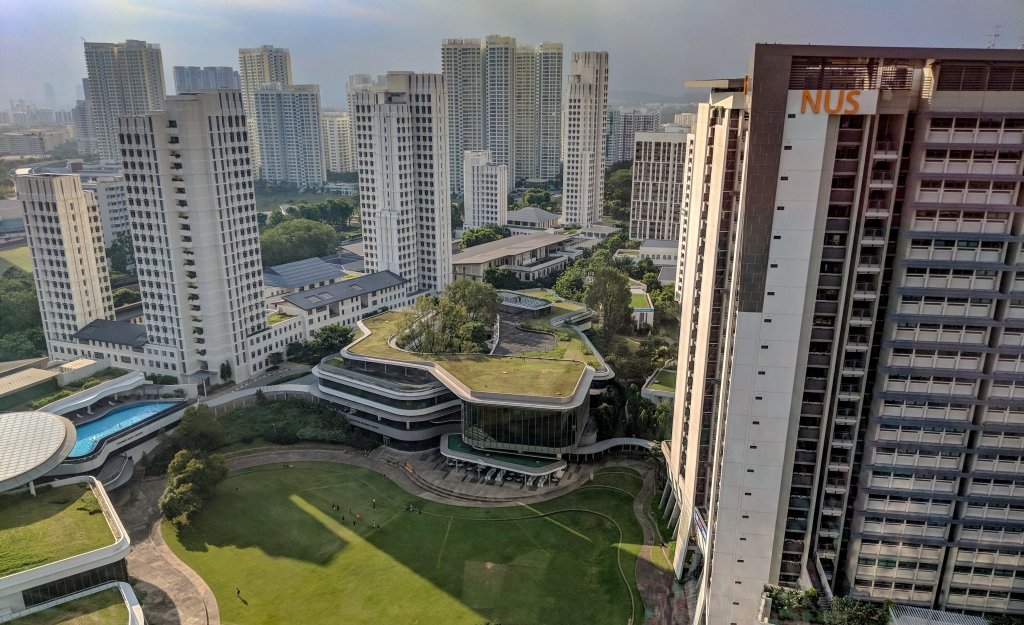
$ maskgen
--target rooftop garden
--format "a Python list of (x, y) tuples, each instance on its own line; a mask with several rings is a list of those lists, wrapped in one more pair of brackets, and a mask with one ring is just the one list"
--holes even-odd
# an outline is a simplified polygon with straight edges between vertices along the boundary
[(563, 301), (552, 304), (550, 315), (524, 321), (520, 324), (522, 328), (550, 334), (556, 338), (556, 345), (554, 349), (542, 352), (530, 352), (519, 354), (519, 356), (533, 358), (552, 358), (562, 360), (573, 360), (583, 362), (597, 369), (602, 367), (601, 361), (580, 337), (578, 333), (569, 326), (562, 326), (556, 327), (551, 324), (551, 320), (568, 313), (585, 310), (584, 306), (574, 302)]
[(122, 625), (128, 621), (128, 610), (123, 598), (117, 588), (111, 588), (61, 604), (14, 620), (13, 625)]
[(648, 388), (654, 391), (671, 392), (675, 391), (677, 373), (673, 370), (666, 370), (664, 369), (659, 371), (650, 384)]
[(61, 487), (40, 489), (35, 497), (25, 493), (0, 496), (0, 578), (113, 544), (114, 537), (98, 501), (90, 488), (83, 484), (74, 484)]
[(651, 308), (651, 302), (646, 293), (631, 293), (631, 306), (633, 309), (644, 308)]
[(278, 323), (282, 322), (293, 317), (293, 316), (286, 313), (280, 312), (275, 312), (268, 315), (267, 320), (268, 325), (274, 325)]

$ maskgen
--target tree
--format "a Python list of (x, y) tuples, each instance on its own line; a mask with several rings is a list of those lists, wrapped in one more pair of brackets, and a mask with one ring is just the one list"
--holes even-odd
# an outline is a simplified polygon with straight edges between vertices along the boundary
[(632, 180), (631, 164), (627, 162), (623, 164), (617, 164), (607, 170), (606, 176), (604, 206), (606, 214), (615, 219), (628, 221), (629, 215)]
[(524, 192), (519, 204), (522, 207), (534, 206), (543, 208), (550, 207), (552, 203), (551, 192), (545, 189), (533, 188), (527, 188)]
[(221, 364), (219, 372), (221, 380), (224, 382), (228, 381), (232, 379), (232, 368), (229, 361), (225, 361)]
[(508, 226), (485, 225), (481, 227), (468, 230), (464, 232), (460, 241), (460, 249), (464, 250), (471, 247), (509, 237), (512, 233)]
[(886, 625), (889, 621), (891, 603), (887, 602), (880, 604), (868, 603), (848, 597), (837, 597), (832, 600), (829, 610), (824, 614), (824, 621), (826, 625)]
[(187, 449), (183, 449), (177, 452), (167, 467), (167, 484), (158, 504), (161, 514), (179, 529), (190, 524), (201, 510), (205, 500), (212, 496), (217, 486), (227, 476), (227, 469), (222, 457), (218, 455), (211, 455)]
[(525, 288), (526, 285), (511, 269), (502, 267), (488, 268), (484, 273), (483, 280), (497, 289), (514, 290)]
[(117, 308), (140, 302), (141, 300), (141, 295), (136, 291), (123, 287), (114, 291), (112, 295), (114, 307)]
[[(260, 236), (261, 249), (264, 266), (269, 266), (286, 263), (313, 257), (327, 255), (335, 251), (337, 236), (335, 229), (326, 224), (300, 218), (292, 219), (266, 229)], [(268, 222), (273, 219), (273, 214)]]
[(176, 446), (182, 449), (198, 451), (211, 451), (223, 446), (225, 439), (223, 430), (212, 409), (204, 404), (196, 404), (186, 409), (179, 424), (174, 431), (172, 437)]
[(631, 316), (630, 295), (627, 276), (619, 270), (609, 267), (599, 267), (592, 272), (584, 298), (584, 303), (597, 312), (601, 320), (602, 330), (606, 338), (626, 330), (630, 327)]
[(585, 282), (586, 274), (586, 264), (578, 261), (568, 267), (559, 275), (554, 284), (553, 289), (558, 295), (568, 300), (575, 301), (581, 301), (586, 291), (586, 286)]
[(466, 309), (470, 319), (483, 325), (487, 328), (493, 327), (497, 318), (499, 299), (495, 287), (484, 282), (479, 282), (469, 279), (458, 279), (446, 286), (442, 298), (447, 298), (455, 302), (461, 303)]
[(451, 224), (452, 228), (461, 228), (464, 223), (464, 200), (462, 196), (452, 194), (451, 201)]
[(317, 362), (324, 357), (330, 354), (338, 351), (343, 347), (351, 343), (353, 335), (353, 330), (349, 327), (339, 324), (330, 324), (311, 333), (310, 338), (311, 348), (315, 353), (314, 357)]
[(113, 242), (107, 249), (107, 255), (110, 266), (112, 270), (122, 273), (134, 273), (135, 267), (134, 249), (130, 232), (121, 232), (115, 238)]

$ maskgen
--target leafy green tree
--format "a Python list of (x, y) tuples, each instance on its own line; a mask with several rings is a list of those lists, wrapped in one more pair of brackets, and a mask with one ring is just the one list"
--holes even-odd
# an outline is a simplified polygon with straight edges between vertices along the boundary
[(460, 241), (460, 249), (464, 250), (474, 246), (494, 241), (511, 236), (511, 229), (507, 226), (488, 225), (468, 230), (464, 232)]
[(0, 361), (27, 359), (41, 355), (41, 351), (28, 336), (28, 331), (21, 331), (21, 332), (5, 335), (0, 338)]
[(179, 529), (190, 524), (201, 510), (204, 502), (215, 492), (217, 485), (227, 476), (227, 469), (222, 457), (216, 454), (211, 455), (187, 449), (183, 449), (177, 452), (167, 467), (167, 485), (158, 503), (161, 514)]
[(606, 172), (605, 192), (604, 205), (605, 213), (614, 219), (621, 220), (628, 220), (629, 215), (632, 179), (631, 163), (625, 163), (625, 167), (617, 169), (613, 167)]
[(525, 288), (526, 284), (510, 269), (502, 267), (488, 268), (484, 273), (483, 280), (497, 289), (514, 290)]
[(461, 228), (464, 224), (464, 200), (462, 196), (453, 194), (451, 200), (451, 224), (452, 228)]
[(1024, 618), (1016, 616), (1003, 614), (994, 616), (989, 619), (989, 625), (1024, 625)]
[(446, 286), (442, 297), (462, 304), (466, 308), (469, 318), (474, 321), (483, 324), (486, 329), (493, 326), (497, 318), (499, 299), (495, 287), (489, 284), (468, 279), (458, 279)]
[(292, 219), (266, 229), (260, 236), (261, 249), (264, 266), (270, 266), (329, 254), (335, 251), (337, 236), (335, 229), (326, 224), (300, 218)]
[(112, 295), (114, 307), (118, 308), (132, 304), (137, 303), (141, 301), (141, 296), (139, 292), (123, 287), (114, 291)]
[(177, 487), (167, 486), (158, 501), (158, 508), (165, 519), (169, 520), (176, 529), (188, 527), (201, 510), (203, 503), (194, 484), (184, 483)]
[(582, 301), (586, 290), (586, 264), (577, 262), (571, 265), (559, 275), (554, 284), (553, 289), (558, 295), (568, 300), (575, 301)]
[(520, 207), (534, 206), (544, 208), (550, 207), (552, 203), (551, 193), (549, 190), (537, 188), (529, 188), (524, 191), (519, 203)]
[(888, 601), (882, 604), (868, 603), (848, 597), (837, 597), (832, 600), (829, 610), (824, 614), (824, 621), (826, 625), (888, 625), (891, 605)]
[(225, 444), (225, 436), (223, 430), (212, 409), (204, 404), (195, 404), (186, 409), (179, 424), (175, 429), (172, 436), (175, 445), (181, 449), (192, 450), (196, 452), (208, 452), (219, 448)]
[(230, 362), (224, 361), (220, 366), (219, 372), (221, 380), (226, 382), (232, 379), (232, 368)]
[(631, 321), (630, 293), (627, 276), (619, 270), (609, 267), (598, 267), (592, 272), (584, 297), (584, 302), (587, 306), (596, 311), (601, 321), (602, 331), (606, 338), (629, 329)]
[(31, 328), (42, 328), (41, 319), (34, 283), (31, 274), (12, 266), (7, 269), (0, 278), (0, 336), (11, 334)]
[(111, 269), (117, 272), (124, 273), (135, 273), (135, 262), (134, 249), (130, 232), (122, 232), (117, 235), (107, 250), (108, 261)]

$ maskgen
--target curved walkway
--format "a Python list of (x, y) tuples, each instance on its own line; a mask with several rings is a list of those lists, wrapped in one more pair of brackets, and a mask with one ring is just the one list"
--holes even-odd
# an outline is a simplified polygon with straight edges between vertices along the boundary
[[(146, 593), (145, 608), (147, 621), (153, 625), (221, 625), (215, 597), (205, 582), (166, 546), (160, 532), (160, 520), (157, 501), (164, 488), (164, 480), (155, 478), (132, 485), (126, 500), (117, 507), (132, 540), (133, 550), (128, 559), (130, 571), (140, 582), (138, 588)], [(373, 455), (343, 448), (293, 448), (251, 450), (226, 455), (225, 460), (230, 472), (264, 465), (294, 462), (334, 462), (358, 466), (384, 475), (405, 491), (423, 499), (454, 506), (515, 506), (545, 501), (563, 495), (587, 484), (586, 480), (525, 496), (496, 499), (475, 498), (437, 487), (401, 465), (376, 459)], [(607, 467), (627, 467), (637, 470), (643, 476), (643, 486), (633, 502), (634, 513), (643, 530), (644, 542), (637, 560), (635, 573), (639, 592), (646, 609), (645, 623), (653, 625), (670, 625), (674, 623), (670, 602), (673, 576), (657, 568), (652, 559), (652, 545), (660, 545), (660, 539), (646, 512), (646, 501), (654, 486), (654, 476), (647, 463), (626, 459), (611, 459), (593, 465), (594, 470)]]

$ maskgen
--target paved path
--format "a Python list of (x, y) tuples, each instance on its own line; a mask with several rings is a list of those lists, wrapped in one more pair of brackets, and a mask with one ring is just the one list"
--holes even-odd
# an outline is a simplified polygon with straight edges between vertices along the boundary
[[(250, 450), (226, 456), (226, 464), (231, 472), (269, 464), (300, 462), (337, 462), (361, 467), (384, 475), (410, 494), (436, 502), (459, 506), (514, 506), (548, 500), (565, 494), (585, 484), (587, 475), (600, 468), (616, 466), (633, 468), (644, 476), (644, 483), (633, 503), (634, 513), (643, 530), (644, 543), (637, 561), (635, 573), (640, 594), (646, 609), (645, 625), (671, 625), (675, 623), (671, 603), (673, 576), (655, 567), (652, 559), (652, 545), (659, 549), (661, 541), (646, 512), (646, 500), (654, 486), (654, 476), (649, 465), (640, 461), (614, 458), (579, 470), (580, 479), (566, 480), (556, 488), (519, 492), (492, 485), (479, 484), (482, 489), (452, 490), (419, 476), (415, 469), (424, 462), (423, 453), (407, 454), (409, 462), (396, 462), (396, 452), (379, 448), (370, 454), (342, 448), (312, 448), (291, 447)], [(173, 554), (162, 539), (156, 503), (164, 487), (164, 479), (152, 479), (135, 483), (123, 493), (116, 507), (133, 541), (133, 550), (128, 559), (130, 573), (139, 579), (138, 589), (146, 593), (144, 605), (147, 621), (153, 625), (221, 625), (215, 597), (203, 580)], [(487, 488), (494, 493), (488, 497)]]
[(206, 583), (193, 571), (176, 557), (165, 544), (160, 533), (160, 518), (157, 502), (165, 486), (164, 479), (152, 479), (133, 483), (130, 489), (117, 492), (115, 507), (132, 540), (132, 550), (127, 559), (130, 574), (139, 580), (136, 590), (145, 592), (144, 612), (149, 625), (219, 625), (220, 621), (216, 600)]

